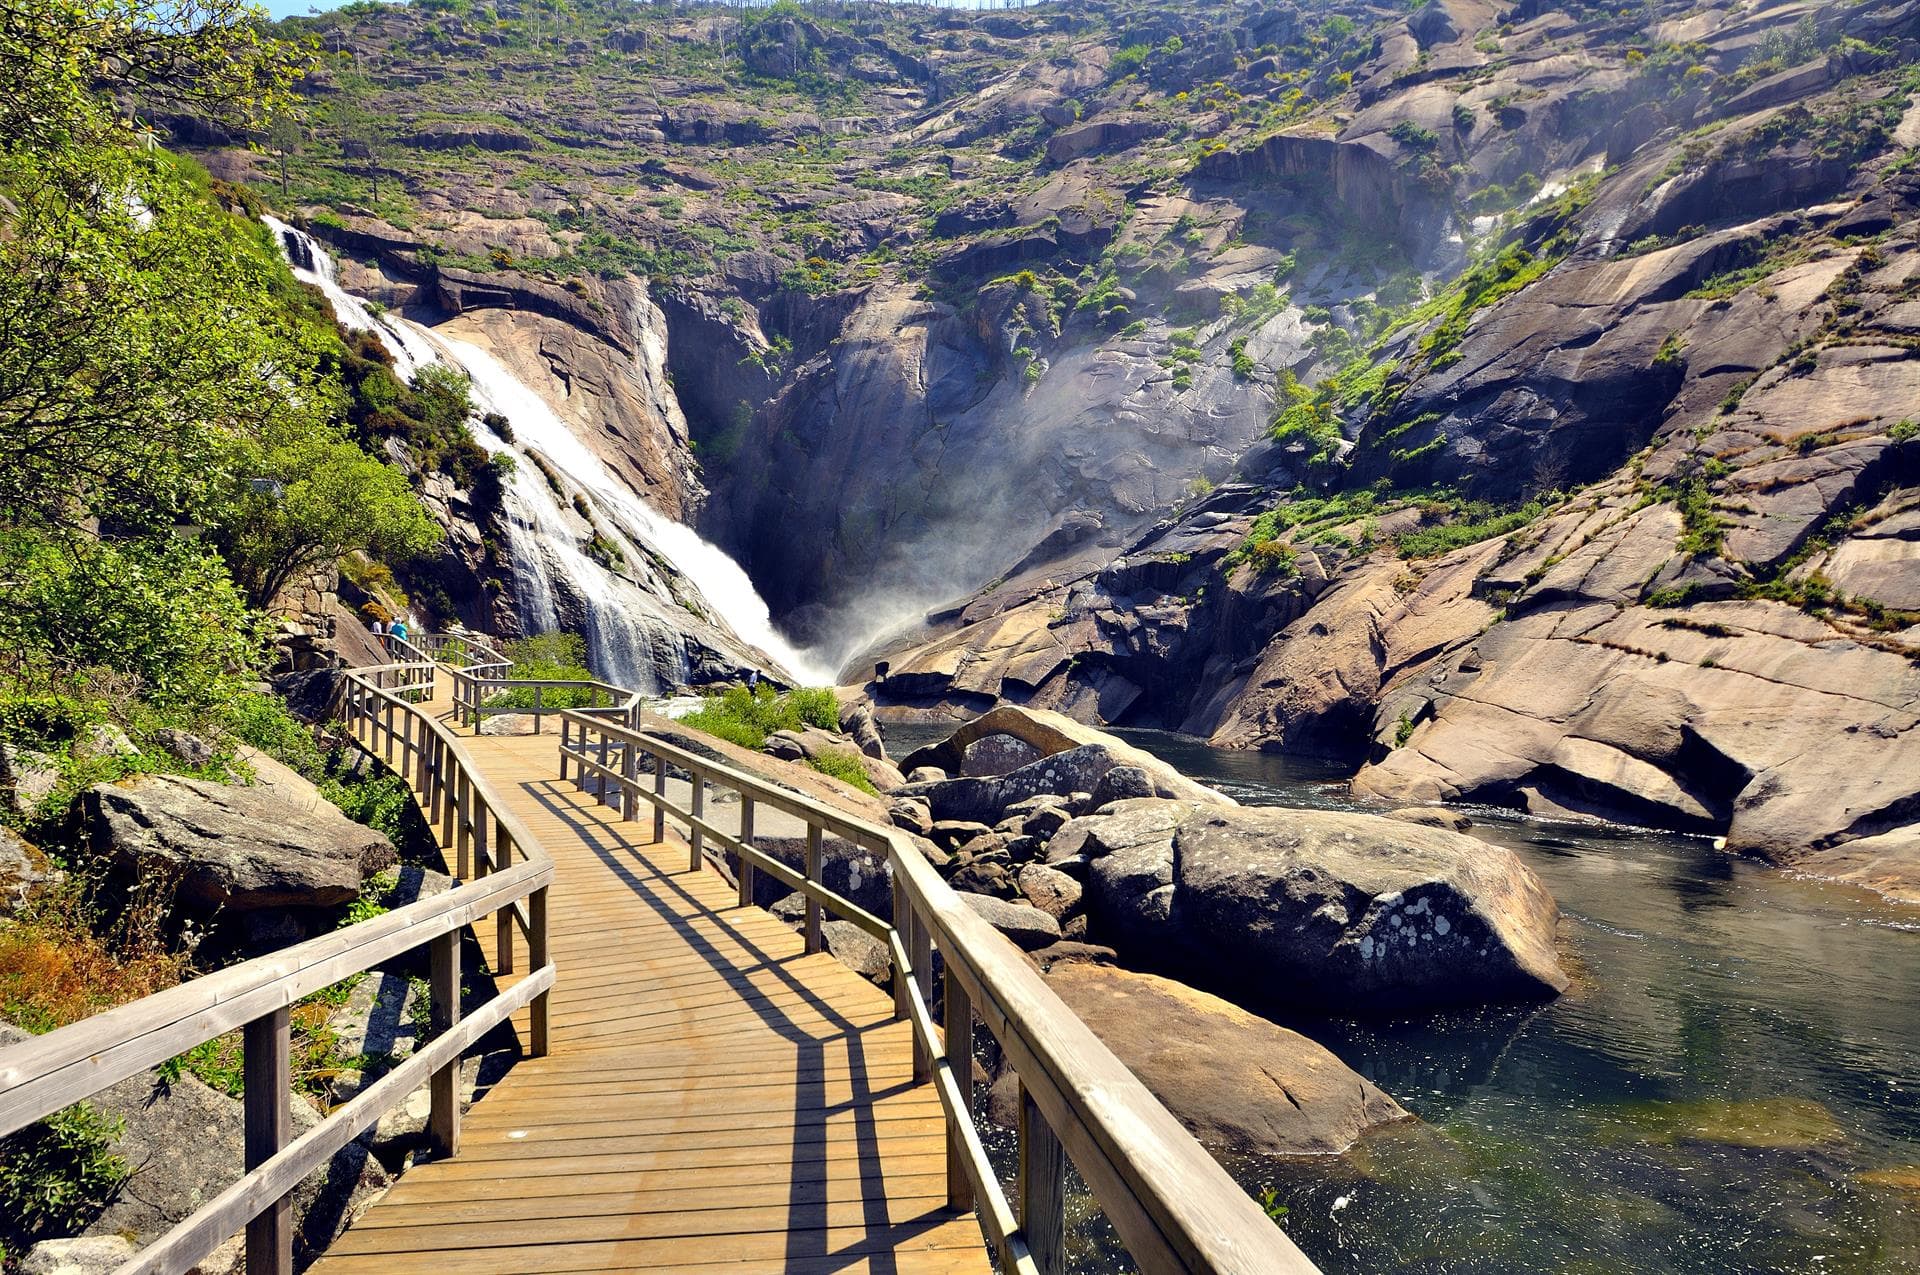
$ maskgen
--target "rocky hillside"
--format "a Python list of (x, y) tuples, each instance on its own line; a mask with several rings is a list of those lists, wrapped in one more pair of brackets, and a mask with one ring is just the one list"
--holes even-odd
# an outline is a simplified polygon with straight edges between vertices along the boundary
[(307, 88), (315, 124), (284, 157), (197, 138), (222, 173), (247, 175), (344, 251), (348, 286), (464, 324), (551, 378), (638, 487), (736, 552), (788, 627), (843, 647), (927, 611), (917, 630), (866, 653), (893, 668), (876, 695), (901, 710), (946, 711), (1010, 698), (1097, 721), (1174, 726), (1230, 745), (1331, 753), (1364, 763), (1357, 787), (1386, 798), (1471, 800), (1630, 818), (1727, 835), (1731, 844), (1887, 888), (1912, 870), (1920, 802), (1920, 392), (1920, 107), (1920, 8), (1910, 3), (1512, 7), (1434, 0), (1407, 12), (1358, 5), (1061, 3), (996, 14), (848, 6), (666, 12), (601, 0), (558, 19), (516, 4), (372, 6), (301, 23), (333, 54)]

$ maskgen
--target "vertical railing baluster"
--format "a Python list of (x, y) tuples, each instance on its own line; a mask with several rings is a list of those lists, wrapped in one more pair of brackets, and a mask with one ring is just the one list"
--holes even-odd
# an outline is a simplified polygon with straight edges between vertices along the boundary
[[(913, 949), (912, 929), (914, 922), (912, 908), (902, 874), (895, 872), (892, 882), (892, 924), (899, 937), (901, 949), (909, 954)], [(892, 980), (896, 1021), (907, 1020), (910, 1012), (909, 991), (909, 971), (895, 959)], [(917, 1073), (919, 1052), (916, 1047), (915, 1054)]]
[[(543, 886), (529, 895), (529, 973), (536, 973), (550, 963), (548, 932), (548, 910), (549, 888)], [(549, 992), (540, 992), (530, 1005), (530, 1055), (536, 1057), (545, 1056), (549, 1050)]]
[[(913, 970), (913, 979), (919, 989), (923, 1003), (932, 1009), (932, 978), (930, 932), (928, 926), (915, 914), (907, 945)], [(916, 1034), (913, 1055), (913, 1075), (916, 1082), (926, 1081), (931, 1075), (931, 1042), (921, 1042)]]
[[(823, 830), (818, 824), (808, 823), (807, 837), (803, 867), (805, 879), (816, 884), (820, 883), (823, 869)], [(804, 936), (806, 953), (816, 953), (822, 950), (822, 910), (819, 900), (808, 894), (805, 903), (805, 921)]]
[(635, 820), (640, 800), (638, 789), (638, 750), (631, 739), (622, 741), (621, 752), (621, 794), (623, 823)]
[[(970, 996), (949, 959), (945, 967), (943, 994), (943, 1053), (959, 1090), (961, 1102), (961, 1119), (971, 1122), (973, 1103), (973, 1039), (974, 1019)], [(947, 1192), (949, 1207), (958, 1210), (969, 1210), (975, 1205), (971, 1179), (966, 1171), (967, 1154), (966, 1143), (955, 1128), (948, 1128), (947, 1168)]]
[[(664, 753), (654, 757), (654, 791), (657, 796), (662, 797), (666, 794), (668, 765)], [(666, 825), (666, 811), (664, 805), (655, 802), (654, 810), (653, 844), (664, 844)]]
[[(248, 1172), (261, 1167), (292, 1140), (290, 1008), (284, 1006), (248, 1023), (243, 1030), (243, 1063), (244, 1165)], [(247, 1275), (292, 1275), (292, 1197), (283, 1194), (246, 1224), (245, 1263)]]
[[(754, 897), (756, 870), (743, 853), (739, 856), (737, 878), (737, 902), (742, 907), (751, 905)], [(740, 841), (743, 847), (752, 848), (754, 834), (755, 802), (753, 797), (741, 794), (741, 810)]]
[[(435, 1037), (451, 1030), (460, 1019), (460, 990), (459, 931), (451, 930), (430, 940), (430, 1027)], [(457, 1154), (460, 1138), (460, 1112), (459, 1095), (460, 1059), (457, 1055), (431, 1074), (428, 1140), (433, 1155), (443, 1160)]]
[(484, 878), (493, 868), (489, 846), (490, 824), (493, 816), (485, 803), (477, 798), (471, 802), (474, 879)]
[[(496, 974), (512, 974), (514, 969), (513, 957), (514, 911), (512, 905), (501, 907), (496, 913)], [(511, 866), (513, 839), (505, 827), (496, 818), (494, 830), (494, 849), (495, 871), (502, 871)]]
[(457, 876), (463, 882), (471, 879), (471, 855), (474, 821), (472, 807), (472, 779), (462, 767), (457, 773), (456, 783), (455, 841), (457, 856)]
[(1018, 1212), (1021, 1229), (1039, 1275), (1059, 1275), (1064, 1269), (1064, 1181), (1065, 1159), (1061, 1144), (1022, 1081), (1019, 1087), (1018, 1126)]
[[(703, 863), (702, 845), (703, 841), (703, 832), (697, 823), (690, 823), (689, 843), (690, 847), (689, 871), (698, 873)], [(706, 782), (704, 774), (694, 773), (691, 802), (691, 815), (696, 820), (704, 818), (705, 808)]]

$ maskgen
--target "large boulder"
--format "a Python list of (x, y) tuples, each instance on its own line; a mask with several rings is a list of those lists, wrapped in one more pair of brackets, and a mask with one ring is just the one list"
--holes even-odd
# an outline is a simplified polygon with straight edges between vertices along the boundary
[[(1233, 807), (1232, 799), (1189, 778), (1167, 763), (1111, 734), (1052, 711), (1004, 705), (960, 726), (947, 740), (918, 750), (901, 759), (900, 768), (910, 774), (916, 767), (933, 766), (951, 775), (974, 774), (966, 769), (972, 745), (1001, 734), (1030, 748), (1042, 759), (1092, 745), (1102, 748), (1113, 765), (1136, 767), (1145, 772), (1153, 786), (1154, 795)], [(1092, 781), (1073, 788), (1049, 790), (1058, 792), (1093, 791)]]
[(1253, 1154), (1282, 1155), (1342, 1152), (1370, 1128), (1409, 1117), (1396, 1101), (1315, 1042), (1206, 993), (1160, 977), (1082, 961), (1056, 962), (1046, 975), (1047, 983), (1202, 1143), (1215, 1150)]
[(1054, 916), (1030, 904), (1012, 902), (976, 893), (962, 893), (959, 897), (977, 914), (1024, 951), (1032, 951), (1051, 946), (1061, 940), (1061, 926)]
[(905, 778), (889, 761), (863, 751), (854, 736), (826, 731), (811, 725), (806, 725), (797, 730), (779, 730), (768, 737), (765, 752), (780, 760), (810, 764), (830, 756), (852, 759), (859, 764), (869, 781), (876, 788), (884, 791), (903, 786)]
[(1066, 825), (1049, 851), (1087, 857), (1090, 935), (1138, 963), (1176, 968), (1202, 984), (1244, 1000), (1380, 1011), (1551, 996), (1569, 985), (1555, 953), (1556, 904), (1536, 876), (1508, 850), (1461, 834), (1367, 814), (1270, 808), (1223, 810), (1156, 799), (1125, 801)]
[(395, 863), (394, 848), (384, 835), (348, 819), (332, 806), (305, 806), (270, 787), (242, 787), (174, 776), (153, 776), (126, 783), (94, 785), (83, 797), (89, 834), (95, 849), (138, 877), (178, 876), (180, 900), (198, 909), (246, 912), (268, 909), (338, 907), (359, 897), (363, 879)]
[[(835, 836), (822, 837), (820, 872), (815, 879), (830, 891), (884, 920), (892, 919), (892, 875), (886, 857)], [(755, 848), (798, 872), (806, 871), (806, 839), (802, 836), (759, 834), (754, 839)], [(766, 872), (755, 873), (753, 902), (766, 908), (796, 893)], [(730, 872), (738, 873), (738, 858), (729, 851), (720, 856)]]

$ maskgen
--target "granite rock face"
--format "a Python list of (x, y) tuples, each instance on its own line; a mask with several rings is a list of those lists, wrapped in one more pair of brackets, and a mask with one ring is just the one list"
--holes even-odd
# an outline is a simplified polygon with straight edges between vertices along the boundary
[(1399, 1104), (1315, 1042), (1206, 993), (1163, 978), (1082, 961), (1054, 963), (1045, 981), (1203, 1144), (1214, 1150), (1261, 1155), (1327, 1154), (1344, 1151), (1369, 1129), (1409, 1117)]
[(1569, 985), (1555, 952), (1556, 904), (1537, 878), (1509, 851), (1461, 834), (1366, 814), (1266, 808), (1221, 811), (1149, 798), (1121, 803), (1067, 825), (1054, 844), (1086, 856), (1089, 938), (1112, 946), (1133, 964), (1174, 970), (1193, 982), (1252, 1003), (1332, 1007), (1380, 1012), (1553, 996)]
[(136, 876), (178, 876), (181, 901), (200, 909), (242, 912), (287, 908), (332, 908), (358, 899), (363, 880), (394, 863), (394, 849), (384, 835), (346, 818), (331, 806), (306, 808), (265, 787), (246, 787), (171, 776), (154, 776), (127, 783), (94, 785), (83, 798), (93, 846)]

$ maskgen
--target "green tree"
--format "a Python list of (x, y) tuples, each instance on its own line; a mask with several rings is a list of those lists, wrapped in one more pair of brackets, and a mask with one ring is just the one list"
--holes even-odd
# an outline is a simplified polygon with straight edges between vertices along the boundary
[(226, 519), (214, 536), (252, 606), (268, 607), (289, 584), (313, 569), (330, 565), (349, 552), (363, 551), (384, 559), (410, 556), (430, 549), (441, 540), (441, 528), (426, 515), (401, 472), (373, 458), (351, 442), (323, 431), (284, 436), (259, 451), (256, 471), (246, 477)]
[(13, 206), (0, 235), (0, 522), (80, 528), (103, 516), (118, 530), (152, 530), (209, 520), (240, 441), (265, 429), (318, 422), (332, 397), (314, 382), (319, 333), (294, 319), (274, 293), (282, 272), (257, 225), (213, 209), (204, 174), (164, 152), (100, 145), (83, 166), (90, 185), (69, 182), (59, 163), (28, 152), (0, 156), (0, 194)]
[(288, 111), (281, 111), (274, 115), (268, 127), (267, 136), (267, 146), (276, 158), (283, 198), (290, 198), (289, 160), (298, 153), (304, 139), (303, 131), (298, 118)]

